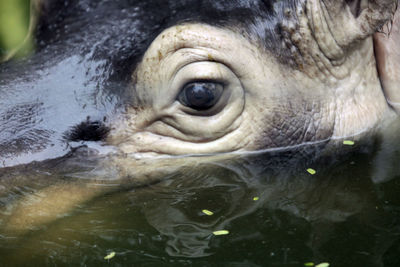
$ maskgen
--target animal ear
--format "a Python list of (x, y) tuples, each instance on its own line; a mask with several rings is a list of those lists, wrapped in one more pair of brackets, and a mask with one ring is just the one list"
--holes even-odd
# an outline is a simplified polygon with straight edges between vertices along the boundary
[(400, 44), (400, 9), (398, 9), (394, 17), (388, 27), (384, 27), (383, 31), (374, 34), (374, 49), (377, 68), (382, 88), (389, 105), (400, 114), (400, 50), (399, 52)]
[(306, 3), (306, 14), (309, 26), (314, 36), (325, 55), (332, 59), (338, 59), (343, 56), (343, 50), (356, 42), (364, 39), (382, 28), (384, 24), (391, 20), (397, 8), (398, 0), (308, 0)]

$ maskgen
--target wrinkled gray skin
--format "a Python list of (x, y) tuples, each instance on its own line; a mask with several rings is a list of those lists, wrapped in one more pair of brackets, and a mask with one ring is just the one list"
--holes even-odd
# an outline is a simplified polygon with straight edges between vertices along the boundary
[[(203, 21), (188, 21), (160, 30), (130, 73), (127, 84), (116, 82), (103, 69), (114, 67), (98, 54), (97, 45), (111, 43), (115, 36), (104, 34), (104, 40), (98, 36), (92, 43), (93, 49), (82, 50), (67, 49), (66, 56), (55, 54), (60, 48), (56, 38), (36, 56), (21, 65), (5, 64), (0, 71), (0, 162), (5, 167), (63, 157), (83, 144), (96, 150), (87, 149), (84, 153), (95, 151), (107, 160), (100, 166), (90, 161), (89, 172), (74, 173), (75, 177), (91, 175), (107, 176), (135, 178), (135, 182), (148, 183), (175, 172), (181, 168), (198, 164), (200, 158), (159, 159), (151, 163), (137, 159), (166, 155), (217, 154), (227, 152), (239, 153), (252, 151), (288, 148), (322, 142), (324, 149), (344, 138), (360, 140), (388, 121), (396, 119), (400, 100), (399, 79), (399, 13), (395, 14), (397, 2), (392, 0), (360, 1), (328, 1), (310, 0), (290, 2), (286, 7), (285, 1), (274, 2), (274, 8), (283, 10), (284, 16), (279, 18), (280, 38), (278, 42), (283, 48), (273, 50), (261, 39), (262, 33), (254, 34), (244, 31), (237, 24), (224, 27), (209, 25)], [(78, 183), (63, 183), (44, 187), (41, 192), (45, 197), (33, 205), (17, 205), (17, 211), (7, 226), (20, 231), (27, 224), (31, 227), (50, 222), (76, 205), (104, 192), (104, 188), (97, 189)], [(220, 82), (224, 85), (222, 96), (212, 108), (205, 110), (195, 110), (181, 103), (178, 96), (186, 83), (199, 80)], [(70, 138), (79, 123), (99, 122), (108, 129), (101, 142), (80, 142), (86, 139)], [(77, 166), (92, 156), (67, 157), (66, 163)], [(219, 160), (231, 156), (223, 154), (213, 158), (201, 158), (202, 161)], [(67, 40), (68, 48), (74, 47), (76, 39)], [(17, 69), (27, 63), (23, 76)], [(48, 60), (36, 70), (36, 62)], [(80, 38), (84, 39), (86, 33), (83, 29)], [(110, 26), (99, 24), (98, 28)], [(31, 221), (27, 223), (26, 214)]]
[[(146, 4), (129, 4), (138, 6), (131, 11), (128, 6), (120, 16), (132, 16), (120, 23), (120, 31), (131, 34), (121, 42), (118, 38), (121, 33), (112, 24), (116, 19), (108, 1), (93, 4), (89, 1), (82, 1), (79, 11), (61, 12), (64, 25), (58, 25), (56, 20), (42, 23), (38, 53), (26, 62), (3, 64), (0, 70), (0, 162), (5, 167), (64, 156), (84, 141), (96, 141), (88, 144), (105, 153), (113, 151), (120, 156), (138, 158), (165, 155), (211, 154), (229, 152), (242, 152), (284, 148), (316, 142), (332, 143), (337, 139), (352, 137), (357, 140), (370, 133), (384, 121), (395, 117), (398, 110), (399, 53), (397, 47), (399, 36), (398, 15), (394, 16), (397, 1), (313, 1), (271, 1), (269, 10), (275, 10), (277, 19), (267, 26), (274, 28), (271, 37), (254, 21), (254, 32), (232, 22), (226, 22), (226, 27), (208, 25), (200, 19), (176, 19), (179, 25), (158, 25), (155, 18), (166, 14), (154, 14), (151, 21), (140, 24)], [(223, 83), (223, 92), (215, 105), (204, 110), (196, 110), (183, 104), (180, 95), (185, 84), (204, 80), (213, 83)], [(217, 8), (234, 10), (245, 2), (227, 4), (223, 0)], [(43, 6), (42, 17), (53, 15)], [(143, 40), (149, 32), (156, 32), (157, 36)], [(84, 19), (93, 19), (92, 24), (80, 24)], [(110, 14), (90, 15), (110, 9)], [(130, 50), (136, 53), (132, 60), (128, 55)], [(158, 27), (147, 29), (152, 22)], [(121, 8), (128, 4), (121, 0)], [(380, 29), (387, 34), (375, 33)], [(389, 35), (387, 28), (392, 27)]]

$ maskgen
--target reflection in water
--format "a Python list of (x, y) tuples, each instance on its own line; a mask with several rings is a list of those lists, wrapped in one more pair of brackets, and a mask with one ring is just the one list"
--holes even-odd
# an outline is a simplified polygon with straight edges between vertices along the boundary
[[(240, 168), (232, 168), (232, 165), (224, 166), (220, 164), (216, 166), (209, 165), (201, 166), (201, 175), (193, 176), (178, 176), (147, 189), (153, 191), (162, 193), (147, 203), (144, 213), (149, 223), (167, 238), (167, 251), (169, 255), (176, 256), (196, 257), (210, 255), (210, 245), (212, 240), (219, 237), (213, 237), (212, 232), (221, 229), (230, 229), (230, 225), (237, 219), (252, 214), (259, 209), (270, 214), (272, 220), (280, 220), (274, 217), (276, 212), (288, 214), (296, 218), (301, 218), (312, 224), (328, 222), (332, 223), (345, 221), (348, 217), (359, 212), (368, 205), (370, 196), (360, 186), (359, 182), (350, 177), (340, 177), (341, 170), (330, 170), (329, 174), (322, 173), (315, 177), (303, 172), (293, 176), (284, 177), (261, 174), (254, 176), (244, 176), (250, 174), (245, 167), (245, 162), (241, 162)], [(214, 212), (214, 216), (208, 216), (201, 214), (201, 209), (208, 209)], [(132, 200), (138, 197), (140, 193), (131, 195)], [(242, 239), (233, 232), (235, 239)], [(257, 228), (254, 232), (250, 235), (257, 235)], [(253, 228), (251, 223), (245, 227)], [(367, 188), (372, 184), (366, 183)], [(255, 202), (254, 197), (260, 198)]]
[[(328, 261), (334, 266), (399, 266), (398, 254), (400, 249), (400, 175), (397, 164), (386, 164), (400, 161), (400, 148), (388, 145), (387, 138), (373, 149), (360, 146), (358, 152), (339, 160), (333, 157), (316, 160), (315, 153), (318, 149), (305, 149), (301, 151), (286, 151), (228, 159), (213, 158), (175, 159), (150, 163), (145, 161), (136, 166), (137, 177), (129, 176), (119, 180), (99, 178), (91, 180), (62, 175), (65, 171), (60, 165), (64, 167), (71, 163), (57, 161), (58, 174), (47, 165), (33, 169), (16, 169), (3, 171), (2, 176), (0, 248), (0, 258), (11, 265), (109, 265), (102, 257), (113, 251), (117, 252), (111, 262), (117, 265), (154, 266), (208, 266), (212, 265), (247, 266), (301, 266), (306, 262)], [(213, 230), (229, 230), (229, 236), (213, 236)], [(305, 171), (310, 166), (318, 172), (313, 176)], [(214, 215), (208, 216), (201, 212), (204, 208), (213, 211)], [(146, 178), (154, 182), (149, 185), (141, 185)], [(73, 173), (84, 173), (80, 168)]]

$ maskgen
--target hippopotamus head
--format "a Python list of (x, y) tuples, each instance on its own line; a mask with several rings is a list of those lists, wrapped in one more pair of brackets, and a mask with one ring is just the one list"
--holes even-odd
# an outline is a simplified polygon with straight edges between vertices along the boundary
[[(126, 156), (181, 155), (199, 155), (232, 152), (244, 152), (288, 148), (315, 143), (331, 144), (342, 138), (361, 139), (384, 120), (394, 116), (400, 98), (396, 88), (399, 77), (399, 52), (395, 49), (399, 38), (398, 17), (395, 13), (398, 0), (354, 1), (289, 0), (207, 1), (130, 1), (126, 0), (78, 1), (45, 0), (38, 2), (38, 21), (35, 29), (36, 53), (24, 61), (3, 63), (0, 67), (0, 156), (3, 167), (64, 156), (80, 145), (97, 146), (100, 150)], [(381, 33), (373, 39), (373, 34), (385, 30), (388, 23), (392, 26), (390, 34)]]

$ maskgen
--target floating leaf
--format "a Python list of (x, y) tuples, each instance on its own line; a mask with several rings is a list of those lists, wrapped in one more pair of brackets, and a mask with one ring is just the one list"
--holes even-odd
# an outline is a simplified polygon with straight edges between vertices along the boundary
[(107, 256), (104, 257), (105, 260), (109, 260), (115, 256), (117, 254), (114, 252), (109, 253)]
[(314, 169), (310, 168), (308, 168), (307, 171), (309, 173), (312, 175), (316, 174), (316, 171)]
[(259, 197), (253, 197), (254, 202), (255, 201), (258, 201), (259, 199)]
[(324, 263), (321, 263), (315, 266), (316, 267), (329, 267), (330, 265), (330, 264), (326, 262), (322, 262)]
[(308, 262), (303, 264), (305, 265), (303, 266), (308, 267), (313, 267), (315, 264), (312, 262)]
[(229, 232), (228, 230), (217, 230), (219, 231), (215, 231), (212, 233), (216, 236), (222, 235), (226, 235), (230, 233)]
[(345, 145), (350, 145), (350, 146), (355, 144), (355, 142), (351, 140), (344, 140), (343, 143)]
[(207, 215), (210, 216), (212, 216), (214, 213), (212, 211), (205, 209), (203, 209), (202, 212)]

